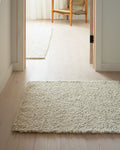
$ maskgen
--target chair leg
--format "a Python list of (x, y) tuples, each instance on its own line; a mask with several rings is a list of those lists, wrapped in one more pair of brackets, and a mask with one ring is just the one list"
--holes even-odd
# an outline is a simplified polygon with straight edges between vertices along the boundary
[(85, 16), (86, 24), (87, 22), (87, 11), (88, 13), (87, 9), (88, 5), (87, 7), (87, 0), (85, 0), (85, 13), (86, 11)]
[(52, 12), (52, 22), (53, 24), (54, 16), (54, 12)]
[(54, 14), (54, 0), (52, 0), (52, 7), (51, 12), (52, 18), (52, 22), (53, 24)]
[(67, 21), (69, 19), (67, 15)]
[(85, 14), (86, 22), (87, 24), (87, 13)]
[(72, 0), (70, 0), (70, 24), (72, 27), (72, 13), (73, 15), (72, 11), (73, 13), (72, 7), (73, 9), (73, 5)]
[[(69, 0), (67, 0), (67, 7), (69, 10)], [(69, 18), (67, 14), (67, 16), (67, 21)]]
[(70, 26), (72, 26), (72, 14), (70, 14)]

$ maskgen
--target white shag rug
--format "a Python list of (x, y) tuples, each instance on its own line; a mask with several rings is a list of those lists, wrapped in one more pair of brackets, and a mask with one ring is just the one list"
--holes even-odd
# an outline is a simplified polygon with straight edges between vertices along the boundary
[(51, 38), (52, 32), (52, 28), (50, 27), (43, 27), (39, 24), (41, 23), (29, 23), (28, 21), (26, 31), (26, 58), (31, 59), (44, 59), (46, 56), (49, 46)]
[(86, 82), (78, 81), (50, 81), (48, 82), (30, 82), (28, 83), (23, 96), (21, 105), (19, 110), (13, 123), (12, 130), (20, 132), (28, 132), (51, 133), (107, 133), (120, 133), (120, 81), (84, 81)]

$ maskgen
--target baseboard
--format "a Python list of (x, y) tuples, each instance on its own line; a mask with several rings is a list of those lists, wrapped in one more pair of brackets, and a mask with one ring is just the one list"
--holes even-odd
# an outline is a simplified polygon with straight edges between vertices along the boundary
[(22, 64), (18, 63), (13, 63), (13, 71), (23, 71), (24, 69)]
[(116, 72), (120, 71), (120, 64), (102, 64), (101, 67), (96, 71), (112, 71), (110, 72), (116, 71)]
[(6, 72), (6, 73), (0, 75), (1, 76), (0, 81), (0, 93), (1, 93), (8, 81), (8, 80), (10, 77), (12, 73), (13, 69), (13, 65), (11, 64), (8, 68)]

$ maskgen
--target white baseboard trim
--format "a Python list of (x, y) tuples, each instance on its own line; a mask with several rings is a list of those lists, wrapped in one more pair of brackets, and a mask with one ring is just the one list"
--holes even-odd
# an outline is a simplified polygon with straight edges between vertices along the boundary
[(120, 71), (120, 64), (102, 64), (101, 67), (96, 71), (112, 71), (110, 72), (116, 71), (116, 72)]
[(13, 63), (13, 71), (23, 71), (24, 69), (22, 64), (18, 63)]
[(10, 77), (12, 73), (13, 69), (13, 65), (11, 64), (8, 68), (6, 72), (1, 74), (0, 77), (1, 75), (0, 84), (0, 93), (1, 93), (8, 81), (8, 80)]

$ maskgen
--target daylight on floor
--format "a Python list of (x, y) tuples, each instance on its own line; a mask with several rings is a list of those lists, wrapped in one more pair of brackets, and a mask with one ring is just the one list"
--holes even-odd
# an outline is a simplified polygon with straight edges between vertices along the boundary
[(120, 150), (120, 40), (120, 32), (119, 28), (120, 24), (120, 0), (114, 0), (114, 5), (112, 0), (25, 0), (0, 0), (0, 87), (0, 150), (74, 150)]
[[(72, 8), (73, 6), (72, 12), (73, 10), (72, 18), (71, 16), (70, 1), (64, 0), (58, 1), (60, 0), (45, 2), (42, 0), (27, 0), (26, 3), (26, 52), (25, 50), (26, 56), (26, 69), (31, 71), (33, 67), (34, 69), (33, 76), (39, 76), (33, 80), (39, 80), (37, 79), (44, 80), (59, 80), (75, 80), (79, 79), (79, 75), (83, 69), (83, 77), (88, 70), (94, 72), (94, 69), (92, 65), (90, 65), (90, 56), (91, 58), (90, 51), (90, 2), (80, 1), (73, 1)], [(91, 46), (91, 51), (93, 51), (92, 48)]]

